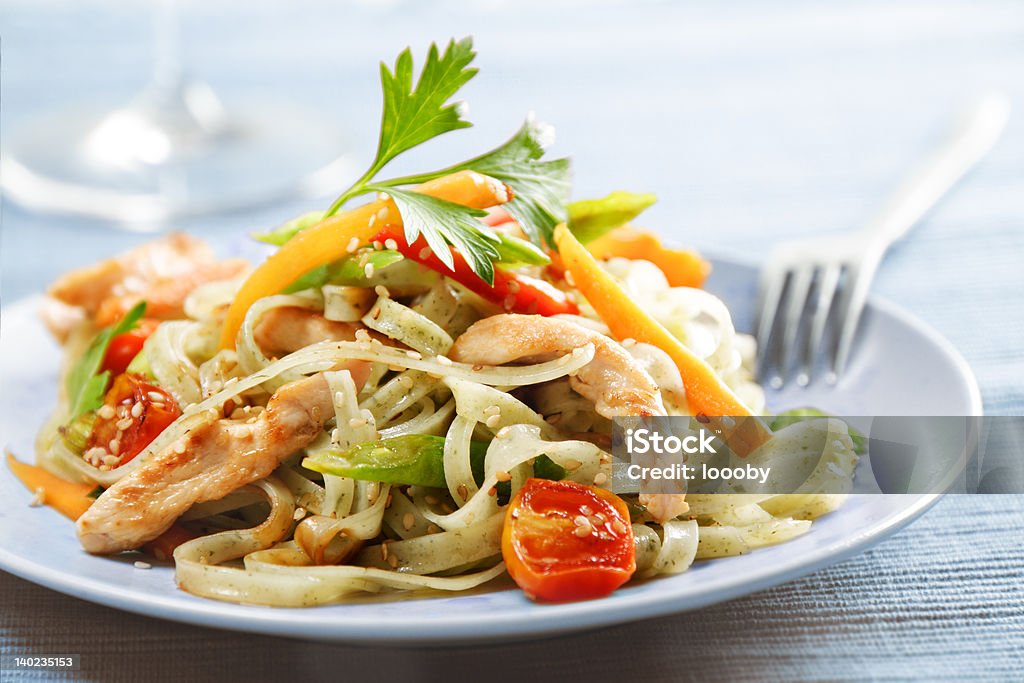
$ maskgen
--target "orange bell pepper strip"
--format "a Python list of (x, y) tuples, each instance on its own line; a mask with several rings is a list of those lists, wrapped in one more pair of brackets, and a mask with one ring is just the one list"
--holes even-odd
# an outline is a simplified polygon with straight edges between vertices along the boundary
[(735, 395), (707, 363), (695, 355), (629, 296), (613, 278), (601, 268), (597, 261), (563, 224), (555, 229), (554, 238), (563, 263), (575, 285), (607, 325), (614, 336), (620, 340), (629, 338), (656, 346), (666, 352), (678, 367), (685, 387), (688, 406), (700, 422), (722, 437), (734, 452), (744, 457), (770, 438), (772, 432)]
[(174, 524), (166, 531), (155, 539), (145, 544), (141, 549), (160, 561), (169, 561), (173, 559), (173, 554), (177, 547), (199, 536), (178, 524)]
[(41, 492), (41, 498), (43, 503), (55, 509), (72, 520), (76, 520), (92, 505), (93, 501), (89, 494), (95, 489), (94, 485), (66, 481), (42, 468), (18, 461), (11, 453), (7, 453), (7, 464), (14, 475), (31, 491), (35, 493)]
[(646, 260), (653, 263), (662, 270), (672, 287), (701, 287), (711, 271), (711, 265), (695, 251), (684, 249), (673, 249), (665, 247), (657, 235), (633, 228), (627, 225), (615, 229), (587, 244), (588, 250), (598, 259), (607, 259), (615, 257)]
[[(220, 339), (220, 348), (234, 348), (237, 334), (250, 307), (261, 298), (278, 293), (308, 271), (346, 256), (356, 247), (367, 244), (386, 225), (402, 228), (402, 218), (391, 199), (378, 199), (363, 206), (330, 217), (296, 235), (252, 272), (239, 291), (228, 310)], [(461, 171), (425, 183), (417, 188), (417, 192), (474, 208), (488, 208), (508, 202), (514, 195), (506, 185), (494, 179), (472, 171)]]

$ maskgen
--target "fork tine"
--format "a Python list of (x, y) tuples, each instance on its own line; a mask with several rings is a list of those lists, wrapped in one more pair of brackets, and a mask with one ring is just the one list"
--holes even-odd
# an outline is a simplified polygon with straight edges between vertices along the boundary
[(836, 384), (844, 373), (871, 282), (878, 263), (877, 258), (856, 264), (848, 264), (847, 269), (847, 282), (844, 288), (846, 293), (840, 318), (841, 326), (836, 347), (836, 352), (831, 365), (831, 372), (827, 379), (832, 384)]
[(758, 376), (762, 378), (766, 376), (767, 366), (772, 330), (775, 326), (776, 316), (784, 291), (789, 272), (784, 266), (772, 266), (771, 263), (762, 270), (757, 307), (758, 317), (756, 338), (758, 346), (756, 367)]
[(785, 316), (783, 320), (781, 333), (783, 341), (779, 357), (778, 374), (772, 378), (772, 386), (777, 389), (783, 387), (797, 356), (796, 347), (801, 322), (816, 268), (813, 264), (804, 264), (797, 268), (792, 275)]
[(807, 343), (804, 347), (803, 357), (800, 369), (797, 376), (797, 383), (802, 386), (807, 386), (813, 378), (814, 361), (819, 351), (833, 301), (835, 297), (841, 271), (841, 266), (837, 264), (829, 264), (823, 267), (819, 280), (814, 313), (812, 319)]

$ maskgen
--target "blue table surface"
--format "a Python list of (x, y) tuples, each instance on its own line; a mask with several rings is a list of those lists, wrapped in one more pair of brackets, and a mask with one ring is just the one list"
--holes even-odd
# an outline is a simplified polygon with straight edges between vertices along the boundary
[[(708, 3), (500, 0), (473, 2), (232, 2), (181, 3), (185, 61), (229, 102), (255, 94), (309, 106), (337, 122), (360, 160), (373, 154), (379, 110), (376, 61), (448, 36), (475, 35), (481, 73), (465, 90), (476, 127), (412, 155), (409, 168), (462, 158), (504, 139), (530, 110), (559, 130), (555, 151), (573, 157), (578, 198), (621, 188), (655, 192), (660, 199), (645, 221), (676, 239), (708, 251), (758, 259), (780, 239), (850, 230), (866, 221), (917, 160), (944, 137), (957, 110), (984, 91), (1003, 91), (1015, 108), (1001, 144), (887, 259), (873, 289), (937, 327), (963, 354), (977, 375), (988, 414), (1021, 414), (1024, 401), (1024, 5), (1016, 1)], [(829, 680), (963, 677), (1019, 679), (1024, 639), (1020, 497), (951, 499), (878, 550), (798, 583), (701, 613), (557, 642), (577, 653), (569, 660), (588, 671), (585, 658), (636, 635), (664, 644), (664, 651), (643, 650), (661, 663), (641, 670), (653, 678)], [(79, 102), (125, 103), (146, 81), (151, 53), (152, 3), (7, 1), (0, 5), (0, 141), (41, 112)], [(67, 600), (3, 574), (0, 586), (0, 653), (17, 652), (39, 637), (25, 595), (43, 608), (43, 618), (89, 621), (139, 659), (192, 647), (227, 648), (236, 663), (270, 642), (150, 622)], [(5, 200), (0, 237), (0, 295), (5, 305), (40, 290), (59, 273), (145, 239), (93, 221), (30, 213)], [(301, 211), (324, 206), (322, 199), (298, 201), (253, 212), (181, 221), (176, 227), (215, 238), (276, 224)], [(467, 661), (475, 667), (494, 657), (538, 660), (512, 669), (533, 675), (570, 673), (554, 646), (487, 648)], [(415, 680), (458, 654), (389, 651), (387, 660)], [(284, 657), (351, 656), (322, 646), (283, 644)], [(622, 665), (594, 671), (596, 679), (625, 675)], [(82, 673), (100, 679), (118, 669), (113, 663)], [(372, 671), (376, 656), (353, 657), (353, 666)], [(74, 641), (68, 629), (49, 645), (60, 648)], [(760, 644), (772, 643), (780, 658), (772, 663)], [(701, 627), (701, 649), (693, 648), (692, 628)], [(136, 630), (153, 639), (128, 644)], [(202, 650), (196, 661), (213, 661), (213, 650)], [(691, 646), (674, 651), (672, 635)]]

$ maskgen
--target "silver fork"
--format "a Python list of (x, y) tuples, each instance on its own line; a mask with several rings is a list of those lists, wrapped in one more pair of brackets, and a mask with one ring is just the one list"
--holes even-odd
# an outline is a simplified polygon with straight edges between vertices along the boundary
[(897, 192), (873, 221), (858, 231), (845, 235), (806, 239), (778, 244), (761, 273), (757, 311), (758, 373), (772, 388), (781, 389), (795, 369), (797, 383), (803, 387), (811, 383), (827, 329), (833, 332), (824, 360), (827, 382), (835, 384), (844, 373), (871, 282), (888, 248), (905, 235), (994, 145), (1008, 120), (1010, 104), (1003, 95), (988, 95), (968, 110), (961, 128)]

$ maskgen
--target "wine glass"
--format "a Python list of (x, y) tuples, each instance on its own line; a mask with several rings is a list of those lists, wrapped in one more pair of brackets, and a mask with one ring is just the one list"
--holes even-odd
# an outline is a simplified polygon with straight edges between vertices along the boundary
[(161, 0), (155, 16), (156, 57), (149, 85), (122, 108), (78, 106), (44, 115), (10, 135), (0, 167), (0, 182), (7, 197), (29, 208), (112, 220), (122, 228), (145, 231), (159, 228), (167, 219), (262, 205), (299, 197), (323, 194), (352, 178), (354, 169), (347, 156), (339, 153), (346, 148), (340, 132), (307, 110), (282, 102), (250, 102), (243, 107), (227, 108), (209, 85), (185, 73), (180, 58), (179, 24), (175, 0)]

